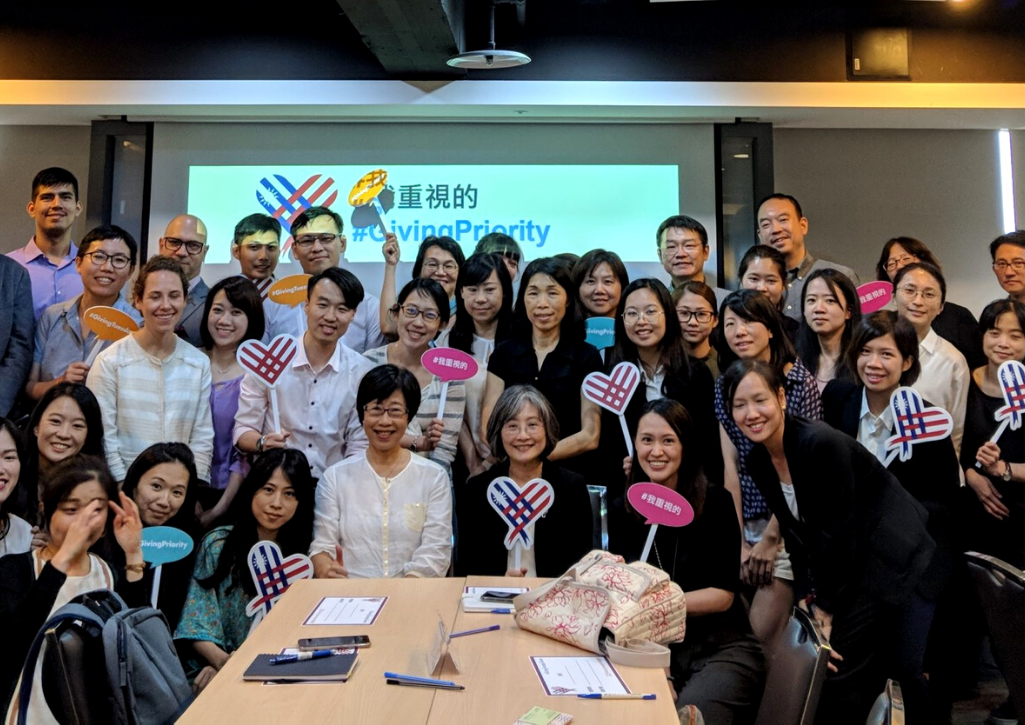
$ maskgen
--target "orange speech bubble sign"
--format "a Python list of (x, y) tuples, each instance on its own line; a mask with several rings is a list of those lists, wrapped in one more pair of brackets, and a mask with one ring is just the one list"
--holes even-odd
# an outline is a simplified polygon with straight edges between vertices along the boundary
[(350, 192), (348, 200), (350, 205), (356, 207), (366, 205), (372, 201), (384, 190), (388, 175), (387, 171), (383, 169), (377, 169), (364, 175), (354, 186)]
[(294, 307), (306, 301), (307, 297), (307, 284), (312, 275), (304, 274), (296, 274), (280, 279), (271, 286), (268, 291), (268, 298), (274, 302), (290, 307)]
[(86, 310), (85, 317), (85, 326), (101, 339), (114, 341), (118, 340), (139, 329), (138, 324), (127, 314), (117, 309), (107, 306), (94, 306)]

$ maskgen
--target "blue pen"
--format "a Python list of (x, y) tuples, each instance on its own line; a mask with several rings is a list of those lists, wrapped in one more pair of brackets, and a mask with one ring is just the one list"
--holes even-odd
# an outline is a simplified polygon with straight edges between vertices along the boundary
[(502, 626), (498, 624), (482, 628), (458, 632), (450, 634), (449, 639), (453, 638), (499, 630)]
[(386, 679), (393, 679), (426, 684), (449, 686), (453, 687), (457, 686), (455, 682), (428, 678), (411, 676), (389, 672), (385, 672), (384, 675)]
[(604, 693), (592, 693), (588, 694), (577, 694), (578, 698), (585, 699), (618, 700), (655, 700), (657, 696), (653, 693), (616, 694)]
[(512, 610), (508, 608), (502, 608), (498, 609), (493, 609), (488, 611), (487, 613), (496, 614), (511, 614)]
[(272, 665), (276, 665), (322, 658), (343, 654), (341, 650), (330, 649), (332, 650), (321, 650), (309, 652), (301, 652), (297, 654), (289, 654), (273, 657), (268, 661)]

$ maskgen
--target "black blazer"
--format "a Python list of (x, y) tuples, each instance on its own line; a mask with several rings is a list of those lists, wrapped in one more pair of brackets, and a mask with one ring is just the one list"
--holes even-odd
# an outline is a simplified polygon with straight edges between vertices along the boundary
[(20, 264), (4, 255), (0, 255), (0, 416), (9, 416), (28, 377), (32, 363), (35, 327), (31, 283), (28, 273)]
[[(543, 465), (541, 477), (553, 486), (554, 502), (548, 512), (534, 524), (534, 553), (537, 575), (541, 577), (559, 577), (591, 550), (593, 529), (592, 516), (586, 481), (583, 477), (546, 460)], [(504, 575), (507, 570), (508, 552), (503, 543), (508, 527), (487, 501), (486, 490), (493, 479), (509, 474), (509, 461), (504, 461), (454, 489), (458, 532), (456, 550), (455, 572), (457, 576), (478, 575)]]
[(764, 445), (757, 444), (747, 460), (748, 469), (779, 523), (794, 570), (796, 595), (800, 598), (814, 592), (818, 604), (831, 613), (844, 609), (862, 587), (889, 604), (901, 604), (914, 592), (931, 561), (936, 545), (926, 530), (927, 512), (863, 446), (823, 422), (786, 416), (783, 444), (801, 519), (795, 519), (787, 505), (778, 476)]
[[(905, 488), (928, 512), (927, 530), (937, 544), (936, 552), (918, 587), (927, 598), (933, 598), (943, 590), (953, 573), (958, 549), (952, 515), (960, 487), (959, 463), (950, 437), (944, 439), (915, 444), (912, 457), (906, 462), (896, 457), (887, 468)], [(862, 386), (850, 382), (834, 380), (827, 385), (822, 396), (825, 421), (838, 430), (857, 440), (862, 400)]]

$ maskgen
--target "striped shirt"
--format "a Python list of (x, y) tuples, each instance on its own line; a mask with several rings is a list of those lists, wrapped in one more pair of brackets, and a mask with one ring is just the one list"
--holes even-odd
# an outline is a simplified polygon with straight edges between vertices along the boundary
[[(439, 407), (442, 382), (435, 375), (429, 384), (421, 390), (421, 404), (414, 419), (422, 432), (427, 430), (432, 420), (441, 417), (444, 427), (440, 442), (435, 449), (422, 455), (441, 465), (451, 477), (451, 466), (458, 451), (458, 438), (464, 415), (466, 399), (465, 384), (461, 381), (450, 382), (443, 416), (439, 415)], [(387, 345), (364, 352), (364, 356), (376, 365), (388, 364)]]
[(143, 450), (157, 442), (179, 442), (187, 444), (194, 453), (199, 479), (209, 480), (214, 435), (210, 403), (211, 373), (208, 357), (178, 337), (174, 352), (163, 360), (144, 351), (133, 335), (128, 335), (99, 354), (89, 372), (86, 383), (98, 400), (102, 414), (107, 461), (114, 478), (121, 481), (130, 465)]

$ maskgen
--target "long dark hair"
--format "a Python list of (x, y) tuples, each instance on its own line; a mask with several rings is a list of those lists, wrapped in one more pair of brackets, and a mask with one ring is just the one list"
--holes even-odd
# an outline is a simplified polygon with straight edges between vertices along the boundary
[[(606, 264), (620, 283), (621, 289), (621, 298), (630, 282), (628, 273), (619, 255), (613, 252), (602, 249), (592, 249), (583, 255), (573, 266), (571, 274), (577, 295), (579, 296), (579, 289), (585, 280), (589, 276), (602, 264)], [(581, 313), (586, 317), (588, 313), (585, 308)]]
[[(104, 490), (109, 500), (119, 504), (117, 484), (110, 472), (105, 460), (101, 457), (78, 455), (62, 461), (49, 470), (44, 479), (41, 491), (41, 498), (44, 526), (48, 529), (51, 520), (60, 505), (78, 485), (94, 480), (98, 482)], [(108, 514), (104, 530), (104, 537), (110, 531), (112, 523)]]
[[(641, 418), (650, 413), (656, 414), (665, 420), (677, 436), (683, 448), (683, 455), (677, 474), (677, 490), (691, 505), (695, 513), (695, 518), (699, 518), (703, 510), (708, 483), (701, 467), (701, 451), (691, 450), (688, 446), (698, 440), (692, 418), (684, 406), (677, 401), (667, 398), (661, 398), (646, 402), (641, 412)], [(635, 441), (632, 465), (627, 488), (643, 479), (644, 474), (640, 464)]]
[(801, 300), (801, 319), (796, 348), (800, 357), (806, 368), (813, 374), (817, 374), (821, 349), (818, 336), (809, 326), (805, 317), (805, 297), (811, 282), (817, 279), (822, 279), (830, 290), (837, 298), (842, 300), (850, 316), (845, 322), (841, 337), (840, 354), (836, 364), (835, 377), (840, 379), (853, 381), (857, 375), (847, 364), (847, 353), (854, 329), (861, 320), (860, 300), (853, 282), (844, 274), (832, 268), (824, 268), (812, 272), (806, 279)]
[(249, 551), (259, 540), (257, 522), (252, 512), (252, 501), (257, 492), (268, 482), (275, 470), (280, 469), (294, 489), (298, 505), (294, 516), (278, 530), (276, 542), (284, 555), (307, 554), (312, 541), (314, 510), (314, 483), (306, 457), (302, 452), (278, 447), (265, 452), (257, 458), (232, 502), (229, 514), (233, 526), (225, 536), (222, 530), (216, 530), (209, 535), (220, 534), (224, 542), (216, 568), (210, 576), (197, 582), (206, 589), (213, 589), (230, 576), (229, 590), (239, 586), (249, 596), (255, 596), (256, 592), (247, 561)]
[(20, 470), (18, 479), (14, 484), (14, 489), (8, 496), (6, 500), (0, 503), (0, 521), (5, 522), (9, 520), (9, 515), (12, 511), (16, 514), (24, 509), (30, 496), (27, 491), (29, 487), (24, 484), (25, 457), (22, 442), (22, 437), (20, 432), (11, 421), (4, 417), (0, 417), (0, 430), (6, 431), (11, 437), (14, 443), (16, 454), (19, 460)]
[(212, 350), (214, 346), (213, 338), (209, 330), (209, 317), (216, 295), (223, 290), (229, 303), (243, 312), (247, 319), (247, 330), (239, 344), (252, 339), (261, 340), (267, 327), (260, 294), (252, 283), (242, 276), (231, 276), (219, 281), (209, 290), (204, 307), (200, 335), (204, 349)]
[(722, 303), (719, 316), (721, 331), (718, 342), (719, 364), (720, 370), (724, 370), (733, 362), (739, 358), (728, 345), (725, 334), (725, 310), (732, 310), (736, 315), (749, 322), (758, 322), (764, 325), (772, 336), (769, 342), (770, 354), (770, 364), (782, 374), (785, 365), (796, 361), (797, 355), (793, 345), (784, 331), (781, 314), (766, 296), (755, 290), (740, 290), (730, 294)]
[(656, 297), (663, 313), (665, 325), (665, 333), (658, 345), (660, 352), (660, 362), (666, 371), (685, 380), (689, 380), (691, 371), (689, 357), (687, 353), (682, 334), (682, 329), (676, 317), (670, 293), (662, 282), (653, 278), (642, 278), (629, 283), (622, 293), (615, 319), (615, 344), (608, 361), (609, 370), (621, 362), (631, 362), (641, 367), (637, 347), (627, 336), (623, 319), (623, 315), (628, 297), (634, 292), (644, 289), (650, 290)]
[(186, 444), (177, 442), (165, 442), (152, 445), (142, 451), (127, 470), (121, 490), (134, 500), (134, 493), (143, 475), (158, 465), (169, 463), (178, 463), (185, 467), (188, 474), (188, 480), (185, 497), (177, 513), (163, 525), (180, 529), (194, 536), (199, 527), (195, 514), (195, 505), (198, 493), (199, 481), (193, 453)]
[(495, 335), (495, 345), (511, 336), (513, 309), (513, 297), (512, 282), (502, 256), (494, 253), (472, 254), (460, 268), (455, 291), (456, 317), (448, 338), (448, 345), (472, 355), (473, 336), (476, 330), (474, 320), (467, 311), (462, 295), (465, 287), (483, 285), (494, 271), (502, 290), (502, 303), (497, 316), (497, 327)]
[(544, 274), (552, 278), (564, 291), (567, 298), (565, 314), (560, 325), (560, 341), (582, 341), (585, 336), (585, 330), (578, 300), (577, 290), (573, 285), (569, 272), (569, 267), (565, 262), (554, 257), (547, 257), (534, 260), (528, 264), (522, 275), (514, 313), (514, 334), (518, 339), (530, 341), (532, 337), (532, 326), (526, 314), (525, 303), (526, 292), (532, 278), (539, 274)]

